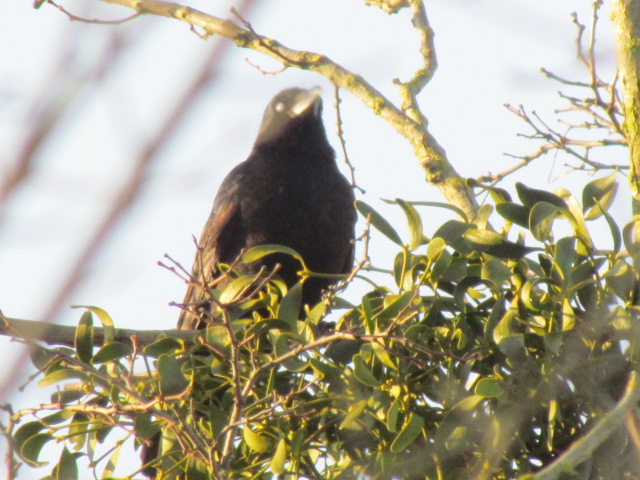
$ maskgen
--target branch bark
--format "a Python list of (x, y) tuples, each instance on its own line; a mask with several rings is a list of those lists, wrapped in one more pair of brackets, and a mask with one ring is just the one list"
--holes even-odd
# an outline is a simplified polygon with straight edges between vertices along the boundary
[(625, 119), (623, 126), (630, 149), (630, 164), (629, 181), (633, 197), (633, 214), (640, 214), (640, 48), (638, 48), (638, 39), (640, 39), (640, 3), (635, 0), (612, 0), (612, 17), (615, 35), (617, 55), (617, 63), (621, 84), (624, 114)]
[[(415, 114), (413, 102), (404, 100), (408, 108), (406, 112), (387, 99), (361, 76), (351, 72), (334, 62), (327, 56), (311, 52), (294, 50), (273, 39), (255, 33), (248, 24), (241, 28), (229, 20), (225, 20), (177, 3), (154, 0), (105, 0), (106, 2), (130, 8), (140, 14), (152, 14), (175, 19), (200, 28), (206, 32), (205, 37), (216, 34), (222, 35), (235, 43), (238, 47), (251, 49), (274, 58), (287, 67), (294, 67), (319, 73), (339, 87), (348, 90), (377, 115), (381, 117), (410, 142), (428, 181), (438, 187), (448, 201), (465, 211), (469, 218), (473, 218), (477, 210), (477, 204), (471, 190), (449, 162), (443, 148), (429, 132), (424, 116)], [(427, 54), (432, 41), (432, 33), (428, 24), (422, 2), (415, 0), (412, 3), (414, 25), (420, 32), (423, 56)], [(417, 86), (426, 84), (435, 67), (435, 60), (432, 65), (426, 63), (424, 68), (419, 70), (416, 78), (406, 84), (398, 84), (402, 86), (410, 86), (410, 94), (415, 95)]]
[[(48, 345), (54, 345), (74, 347), (76, 327), (51, 324), (50, 323), (5, 317), (0, 317), (0, 335), (31, 341), (43, 342)], [(145, 346), (153, 343), (159, 339), (168, 336), (181, 339), (189, 343), (194, 343), (196, 338), (203, 332), (186, 330), (149, 330), (115, 329), (114, 341), (132, 344), (132, 337), (136, 337), (136, 345)], [(94, 327), (93, 344), (98, 347), (104, 346), (104, 328)]]

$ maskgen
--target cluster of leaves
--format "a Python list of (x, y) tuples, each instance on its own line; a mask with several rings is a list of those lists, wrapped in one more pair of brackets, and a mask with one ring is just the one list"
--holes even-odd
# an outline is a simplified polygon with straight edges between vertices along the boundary
[[(620, 230), (607, 211), (617, 191), (614, 174), (586, 185), (581, 204), (563, 191), (558, 195), (518, 185), (518, 204), (503, 189), (489, 188), (497, 207), (484, 206), (476, 219), (449, 220), (428, 239), (424, 234), (417, 204), (396, 200), (408, 218), (410, 237), (406, 243), (385, 219), (363, 202), (357, 206), (372, 226), (400, 247), (391, 271), (394, 287), (374, 285), (357, 306), (333, 299), (345, 312), (330, 326), (323, 303), (301, 314), (301, 286), (290, 289), (276, 279), (256, 293), (259, 277), (238, 275), (214, 292), (219, 318), (192, 344), (168, 335), (141, 349), (106, 339), (103, 347), (94, 353), (89, 311), (78, 326), (76, 349), (40, 350), (38, 362), (47, 385), (64, 381), (50, 404), (14, 414), (13, 420), (37, 416), (13, 432), (15, 451), (28, 463), (37, 464), (40, 449), (54, 439), (65, 444), (52, 478), (77, 478), (76, 459), (86, 455), (98, 478), (112, 478), (118, 453), (127, 438), (141, 446), (162, 431), (162, 444), (155, 465), (161, 478), (241, 478), (266, 479), (286, 474), (299, 479), (395, 478), (514, 478), (540, 469), (566, 450), (619, 400), (634, 363), (639, 335), (638, 279), (640, 246), (632, 241), (636, 222)], [(593, 453), (590, 462), (579, 465), (581, 478), (621, 478), (636, 468), (636, 455), (623, 429)], [(586, 224), (595, 220), (609, 227), (613, 248), (597, 250)], [(554, 239), (558, 219), (567, 220), (569, 235)], [(523, 245), (527, 229), (539, 243), (534, 248)], [(275, 250), (268, 248), (248, 252), (248, 261)], [(145, 371), (134, 375), (136, 359), (144, 359)], [(498, 234), (487, 222), (501, 220), (502, 230)]]

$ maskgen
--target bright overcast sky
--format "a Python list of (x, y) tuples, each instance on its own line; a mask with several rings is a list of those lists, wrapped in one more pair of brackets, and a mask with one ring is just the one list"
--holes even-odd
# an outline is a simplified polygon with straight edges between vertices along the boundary
[[(49, 99), (62, 99), (79, 89), (71, 108), (38, 153), (30, 177), (11, 198), (0, 218), (0, 308), (6, 316), (42, 320), (75, 258), (105, 214), (141, 152), (199, 70), (203, 60), (220, 39), (201, 40), (183, 23), (163, 18), (144, 17), (116, 27), (73, 22), (49, 4), (34, 11), (27, 0), (4, 4), (0, 29), (0, 172), (12, 166), (30, 128)], [(99, 305), (111, 314), (119, 328), (174, 328), (178, 312), (167, 303), (183, 299), (184, 284), (156, 264), (167, 253), (189, 267), (195, 250), (190, 236), (199, 236), (218, 186), (228, 171), (249, 154), (265, 105), (282, 87), (322, 85), (325, 99), (325, 124), (343, 167), (336, 133), (332, 86), (317, 74), (290, 69), (277, 75), (263, 75), (244, 59), (266, 70), (279, 70), (275, 61), (231, 46), (213, 81), (152, 166), (141, 195), (84, 273), (83, 284), (66, 298), (66, 304)], [(522, 104), (550, 118), (553, 110), (560, 107), (556, 91), (561, 87), (538, 73), (541, 66), (568, 78), (587, 78), (576, 58), (571, 12), (577, 11), (582, 22), (588, 24), (592, 2), (581, 0), (431, 0), (426, 2), (430, 22), (435, 32), (439, 69), (419, 98), (433, 134), (447, 152), (449, 160), (463, 177), (500, 172), (514, 163), (504, 153), (530, 154), (537, 146), (515, 137), (527, 127), (504, 108), (503, 103)], [(247, 17), (259, 33), (279, 40), (288, 47), (324, 53), (397, 101), (392, 78), (409, 79), (419, 64), (417, 37), (406, 10), (391, 17), (359, 0), (260, 0)], [(438, 190), (427, 184), (408, 143), (348, 93), (342, 91), (344, 128), (349, 157), (356, 168), (357, 183), (368, 191), (362, 198), (388, 216), (402, 233), (405, 222), (397, 207), (383, 205), (379, 198), (444, 201)], [(516, 179), (538, 188), (565, 187), (579, 195), (588, 177), (566, 173), (565, 158), (551, 156), (505, 180), (501, 186), (513, 192)], [(59, 0), (70, 12), (89, 18), (123, 18), (131, 12), (93, 0)], [(597, 53), (603, 78), (612, 79), (615, 57), (607, 11), (602, 10)], [(194, 2), (189, 5), (215, 15), (229, 17), (229, 7), (238, 1)], [(373, 259), (383, 267), (394, 250), (379, 235), (372, 240)], [(437, 209), (421, 209), (427, 235), (451, 215)], [(99, 58), (105, 58), (98, 81), (84, 88), (80, 81)], [(629, 216), (627, 190), (623, 188), (613, 213), (621, 220)], [(1, 337), (0, 344), (10, 365), (22, 350)], [(75, 324), (81, 313), (64, 308), (56, 320)], [(128, 45), (118, 57), (106, 53), (116, 38)], [(625, 164), (624, 154), (609, 161)], [(24, 470), (20, 478), (32, 478)]]

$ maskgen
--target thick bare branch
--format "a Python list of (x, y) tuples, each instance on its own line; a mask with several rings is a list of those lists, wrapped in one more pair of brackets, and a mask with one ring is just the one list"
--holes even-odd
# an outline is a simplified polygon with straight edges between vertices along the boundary
[[(472, 217), (477, 209), (477, 205), (471, 191), (447, 159), (445, 151), (427, 129), (425, 124), (408, 116), (359, 75), (351, 72), (334, 62), (327, 56), (311, 52), (291, 49), (273, 39), (257, 34), (245, 20), (245, 28), (239, 26), (234, 23), (176, 3), (153, 0), (105, 0), (106, 2), (128, 7), (139, 13), (146, 13), (173, 18), (202, 29), (209, 35), (219, 34), (233, 41), (237, 46), (254, 50), (274, 58), (285, 66), (290, 66), (313, 71), (322, 75), (339, 87), (348, 90), (410, 142), (421, 166), (426, 172), (427, 180), (437, 186), (449, 202), (459, 207)], [(434, 55), (426, 50), (432, 38), (422, 3), (414, 1), (412, 5), (414, 13), (414, 25), (421, 31), (423, 55), (431, 59), (431, 64), (427, 63), (414, 78), (413, 83), (417, 88), (426, 83), (435, 67)]]
[(624, 116), (624, 128), (630, 149), (630, 162), (631, 168), (629, 179), (632, 192), (635, 199), (634, 206), (634, 213), (640, 213), (640, 50), (637, 45), (637, 40), (640, 36), (640, 5), (637, 1), (629, 0), (613, 0), (612, 19), (614, 23), (619, 75), (621, 81)]

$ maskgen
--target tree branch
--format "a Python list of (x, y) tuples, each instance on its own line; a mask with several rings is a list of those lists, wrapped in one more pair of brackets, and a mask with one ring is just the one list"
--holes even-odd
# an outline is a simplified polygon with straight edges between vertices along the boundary
[[(48, 345), (60, 345), (73, 347), (76, 327), (51, 324), (46, 322), (32, 321), (6, 317), (0, 317), (0, 335), (32, 341), (42, 342)], [(169, 336), (181, 339), (188, 343), (194, 343), (201, 332), (188, 330), (149, 330), (115, 329), (115, 341), (132, 344), (132, 337), (136, 337), (136, 344), (140, 346), (150, 345), (159, 339)], [(93, 342), (94, 346), (102, 347), (104, 343), (104, 328), (94, 327)]]
[(611, 434), (624, 423), (627, 413), (636, 406), (640, 398), (640, 388), (637, 372), (632, 372), (626, 387), (625, 392), (619, 403), (594, 426), (588, 434), (573, 443), (569, 449), (548, 466), (535, 474), (522, 476), (519, 480), (556, 480), (563, 474), (569, 471), (590, 458), (594, 450), (604, 443)]
[[(477, 209), (473, 193), (448, 161), (444, 150), (429, 132), (421, 114), (419, 122), (407, 115), (359, 75), (351, 72), (331, 60), (327, 56), (311, 52), (294, 50), (285, 46), (277, 41), (258, 34), (245, 21), (245, 29), (234, 23), (176, 3), (153, 0), (105, 0), (106, 2), (128, 7), (140, 14), (152, 14), (175, 19), (200, 28), (206, 32), (206, 36), (218, 34), (230, 39), (239, 47), (251, 49), (274, 58), (285, 66), (292, 66), (321, 74), (335, 85), (351, 92), (376, 114), (380, 116), (410, 142), (421, 166), (426, 172), (428, 181), (438, 187), (449, 202), (461, 208), (469, 217), (473, 217)], [(422, 2), (413, 0), (412, 5), (414, 26), (421, 32), (423, 57), (430, 59), (409, 84), (413, 90), (418, 91), (429, 79), (435, 68), (435, 59), (431, 45), (433, 35), (426, 19)]]

